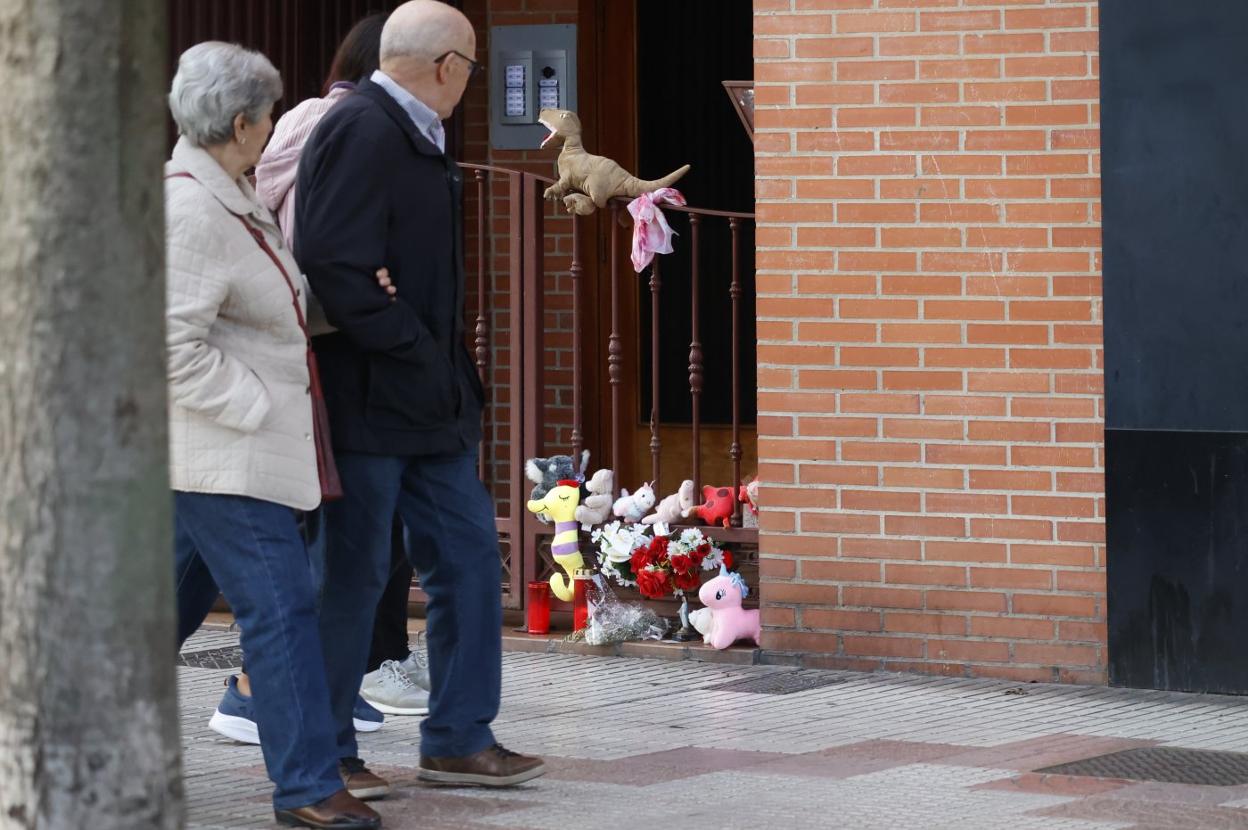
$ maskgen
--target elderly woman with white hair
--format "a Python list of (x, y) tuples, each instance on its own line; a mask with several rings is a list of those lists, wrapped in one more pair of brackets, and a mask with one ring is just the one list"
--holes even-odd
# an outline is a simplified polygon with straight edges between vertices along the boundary
[(379, 828), (380, 817), (346, 790), (341, 777), (316, 614), (316, 596), (295, 512), (314, 508), (338, 487), (321, 419), (315, 415), (321, 392), (306, 323), (307, 286), (269, 210), (262, 205), (244, 175), (258, 160), (272, 129), (271, 110), (283, 92), (279, 73), (263, 55), (229, 44), (208, 41), (191, 48), (181, 55), (168, 101), (181, 135), (166, 169), (168, 367), (171, 469), (175, 501), (175, 552), (180, 644), (199, 627), (220, 590), (225, 595), (240, 625), (266, 767), (275, 787), (273, 802), (278, 822), (296, 827)]

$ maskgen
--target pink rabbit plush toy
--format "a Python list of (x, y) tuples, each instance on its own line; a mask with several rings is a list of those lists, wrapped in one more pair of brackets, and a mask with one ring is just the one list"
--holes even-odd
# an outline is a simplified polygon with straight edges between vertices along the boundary
[(719, 575), (701, 586), (698, 599), (711, 610), (710, 626), (704, 633), (704, 642), (716, 649), (724, 649), (739, 640), (751, 640), (759, 645), (761, 630), (759, 610), (746, 610), (742, 608), (742, 601), (748, 594), (748, 587), (739, 573), (731, 573), (721, 566)]

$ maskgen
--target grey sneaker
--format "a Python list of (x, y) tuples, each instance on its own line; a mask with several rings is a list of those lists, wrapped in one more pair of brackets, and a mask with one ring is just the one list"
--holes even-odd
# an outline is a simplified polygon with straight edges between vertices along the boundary
[(387, 660), (376, 670), (364, 675), (360, 691), (360, 695), (376, 709), (388, 715), (423, 715), (428, 713), (428, 693), (416, 686), (397, 661)]
[(425, 635), (424, 631), (418, 631), (415, 645), (411, 649), (408, 657), (400, 664), (403, 670), (415, 685), (426, 692), (431, 691), (428, 663), (428, 655), (425, 643)]

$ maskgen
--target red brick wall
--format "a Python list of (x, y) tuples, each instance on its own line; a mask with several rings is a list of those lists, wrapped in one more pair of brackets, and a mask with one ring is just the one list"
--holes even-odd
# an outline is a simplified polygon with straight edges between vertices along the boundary
[(766, 649), (813, 651), (819, 664), (1078, 682), (1104, 682), (1105, 668), (1097, 8), (1094, 2), (1051, 0), (755, 0), (758, 204), (759, 426), (765, 506), (762, 567)]

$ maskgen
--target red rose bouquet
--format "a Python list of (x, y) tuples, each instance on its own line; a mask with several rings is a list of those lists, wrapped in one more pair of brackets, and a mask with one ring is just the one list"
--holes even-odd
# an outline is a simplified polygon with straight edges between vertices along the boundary
[(683, 597), (686, 592), (696, 592), (701, 584), (701, 571), (717, 571), (722, 564), (731, 570), (734, 564), (731, 552), (718, 547), (697, 528), (688, 528), (673, 534), (661, 523), (652, 526), (625, 525), (615, 522), (594, 531), (592, 538), (599, 546), (602, 573), (623, 586), (635, 585), (643, 596), (656, 599), (671, 595)]

